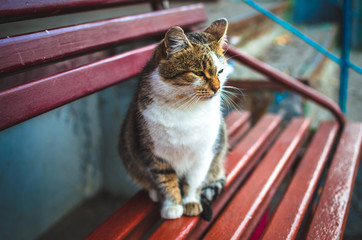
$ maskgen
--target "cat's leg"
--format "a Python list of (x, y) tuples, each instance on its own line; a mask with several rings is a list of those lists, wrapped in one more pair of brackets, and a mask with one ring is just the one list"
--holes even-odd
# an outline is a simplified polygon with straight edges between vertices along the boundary
[(201, 195), (202, 199), (206, 199), (209, 203), (215, 200), (217, 196), (219, 196), (223, 189), (225, 185), (226, 181), (226, 179), (224, 171), (222, 164), (214, 163), (213, 161), (213, 163), (208, 174), (207, 180), (205, 181), (201, 190)]
[(200, 199), (200, 196), (202, 184), (206, 177), (210, 165), (213, 158), (211, 148), (209, 151), (205, 151), (202, 156), (201, 156), (196, 160), (195, 158), (194, 164), (189, 170), (185, 176), (185, 182), (183, 186), (183, 198), (184, 214), (188, 216), (195, 216), (199, 215), (203, 210)]
[(209, 203), (213, 201), (222, 191), (225, 185), (226, 181), (224, 166), (224, 160), (227, 154), (228, 145), (227, 144), (227, 137), (225, 124), (223, 124), (217, 143), (216, 147), (217, 153), (214, 158), (212, 162), (206, 178), (203, 185), (201, 192), (202, 199), (206, 199)]
[(184, 193), (183, 202), (183, 210), (185, 215), (190, 216), (198, 216), (203, 210), (200, 200), (200, 195), (201, 187), (191, 189), (190, 186), (188, 182), (185, 182), (183, 186), (183, 195)]
[(179, 182), (178, 177), (176, 173), (169, 163), (159, 158), (155, 158), (153, 162), (150, 167), (150, 171), (153, 178), (160, 192), (163, 196), (163, 200), (161, 212), (161, 217), (167, 219), (173, 219), (180, 218), (183, 213), (183, 209), (180, 189), (179, 188)]

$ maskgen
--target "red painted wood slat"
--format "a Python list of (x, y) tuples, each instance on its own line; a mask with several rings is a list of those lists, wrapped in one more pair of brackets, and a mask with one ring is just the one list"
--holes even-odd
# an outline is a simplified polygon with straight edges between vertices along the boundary
[(233, 148), (237, 143), (240, 139), (240, 137), (244, 135), (250, 127), (250, 123), (248, 120), (250, 117), (250, 113), (245, 111), (233, 111), (227, 116), (226, 121), (227, 128), (229, 136), (229, 148)]
[(1, 54), (0, 63), (0, 74), (4, 74), (23, 69), (27, 67), (78, 54), (100, 49), (107, 46), (162, 33), (172, 26), (177, 25), (185, 27), (205, 21), (207, 18), (202, 4), (196, 4), (187, 6), (124, 17), (81, 24), (73, 26), (47, 30), (18, 36), (0, 39), (0, 50)]
[(354, 181), (357, 171), (359, 162), (361, 158), (362, 136), (362, 123), (347, 123), (341, 135), (337, 149), (328, 172), (328, 174), (318, 205), (311, 222), (308, 234), (307, 239), (342, 239), (347, 217), (348, 211), (353, 189)]
[(155, 45), (145, 47), (122, 54), (87, 65), (33, 82), (28, 83), (2, 92), (0, 92), (0, 131), (15, 124), (26, 120), (45, 112), (102, 89), (111, 85), (127, 79), (139, 73), (150, 57), (153, 52)]
[(336, 138), (338, 130), (338, 124), (335, 122), (323, 122), (318, 129), (303, 158), (299, 164), (298, 167), (288, 188), (277, 208), (261, 239), (268, 239), (272, 240), (277, 239), (295, 239), (300, 228), (303, 220), (311, 201), (319, 180), (324, 168)]
[[(263, 117), (246, 135), (235, 147), (229, 154), (226, 160), (225, 166), (226, 168), (227, 180), (224, 192), (221, 195), (212, 205), (213, 212), (214, 216), (217, 216), (221, 210), (230, 199), (237, 188), (251, 170), (270, 143), (278, 132), (281, 121), (280, 116), (272, 115), (267, 114)], [(183, 217), (175, 221), (166, 221), (162, 223), (150, 237), (149, 239), (184, 239), (187, 237), (191, 239), (198, 239), (200, 234), (209, 226), (209, 223), (203, 221), (198, 217)], [(194, 231), (192, 236), (186, 236), (193, 231)]]
[(229, 148), (232, 149), (235, 147), (235, 144), (245, 132), (249, 129), (250, 125), (249, 121), (250, 115), (250, 113), (246, 111), (234, 111), (232, 112), (226, 116), (225, 120), (227, 128), (228, 136)]
[[(149, 225), (155, 224), (159, 219), (159, 212), (158, 205), (150, 200), (147, 193), (144, 191), (140, 191), (135, 195), (128, 201), (110, 217), (101, 225), (97, 228), (89, 235), (84, 240), (101, 240), (99, 239), (116, 240), (123, 239), (130, 236), (130, 235), (148, 231)], [(141, 224), (142, 221), (145, 224)]]
[[(141, 239), (148, 231), (148, 230), (160, 220), (159, 209), (158, 205), (150, 200), (146, 191), (140, 191), (134, 196), (93, 232), (84, 239), (87, 240), (94, 240), (103, 239), (112, 240), (128, 238), (129, 239)], [(250, 115), (248, 112), (233, 112), (226, 117), (226, 121), (229, 132), (236, 136), (235, 131), (244, 126)]]
[(65, 1), (53, 0), (32, 1), (22, 0), (18, 0), (16, 1), (1, 1), (0, 16), (3, 17), (21, 17), (25, 15), (42, 14), (50, 15), (68, 12), (73, 12), (75, 8), (77, 11), (84, 10), (93, 9), (97, 9), (110, 6), (132, 4), (146, 2), (156, 2), (159, 0), (69, 0)]
[[(244, 124), (232, 134), (229, 138), (229, 148), (234, 148), (237, 143), (238, 143), (240, 139), (251, 127), (251, 125), (249, 121), (248, 121)], [(249, 116), (247, 117), (250, 117), (250, 113)]]
[(250, 113), (245, 111), (234, 111), (230, 113), (225, 120), (227, 127), (228, 133), (230, 136), (234, 134), (240, 126), (242, 126), (250, 116)]
[(292, 163), (300, 147), (308, 135), (308, 129), (310, 125), (310, 120), (306, 119), (294, 118), (264, 158), (258, 165), (246, 182), (234, 196), (230, 203), (226, 207), (210, 230), (206, 234), (204, 239), (246, 239), (250, 237), (277, 189)]

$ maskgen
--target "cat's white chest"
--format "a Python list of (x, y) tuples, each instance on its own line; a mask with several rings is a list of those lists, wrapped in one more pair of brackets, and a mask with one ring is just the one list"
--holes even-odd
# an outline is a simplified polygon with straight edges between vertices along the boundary
[(220, 105), (220, 100), (216, 97), (208, 102), (201, 103), (197, 106), (186, 110), (171, 108), (165, 105), (152, 104), (142, 113), (147, 123), (147, 127), (151, 136), (153, 142), (156, 155), (164, 159), (170, 163), (178, 173), (182, 174), (194, 165), (195, 161), (204, 161), (207, 168), (213, 157), (213, 147), (218, 135), (221, 120)]

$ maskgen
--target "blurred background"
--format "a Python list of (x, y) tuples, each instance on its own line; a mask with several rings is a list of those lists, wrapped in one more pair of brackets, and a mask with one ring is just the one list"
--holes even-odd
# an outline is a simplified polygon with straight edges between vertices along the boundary
[[(139, 190), (126, 173), (117, 152), (118, 136), (121, 124), (138, 81), (127, 81), (61, 107), (0, 132), (0, 239), (82, 239)], [(204, 26), (216, 19), (226, 17), (230, 23), (228, 34), (230, 44), (311, 86), (338, 102), (339, 92), (339, 65), (335, 63), (294, 35), (258, 12), (240, 0), (202, 1), (208, 13), (209, 20)], [(258, 3), (292, 25), (337, 56), (341, 56), (342, 22), (342, 0), (257, 0)], [(235, 63), (230, 59), (229, 64), (235, 69), (230, 78), (246, 80), (242, 96), (235, 100), (240, 108), (251, 111), (254, 121), (265, 112), (277, 112), (283, 115), (286, 120), (293, 116), (304, 115), (311, 117), (314, 124), (323, 119), (332, 119), (329, 113), (304, 99), (300, 96), (265, 84), (265, 78)], [(120, 7), (11, 23), (0, 24), (0, 38), (4, 37), (79, 23), (151, 11), (149, 4), (140, 4), (135, 6)], [(344, 239), (362, 239), (362, 175), (359, 169)], [(349, 121), (362, 121), (362, 76), (350, 69), (349, 78), (346, 116)], [(351, 30), (351, 47), (350, 60), (362, 67), (362, 1), (352, 0)], [(57, 62), (57, 71), (62, 71), (99, 59), (106, 54), (115, 54), (136, 47), (138, 43), (98, 52), (85, 58), (80, 57), (71, 62)], [(10, 87), (14, 81), (21, 82), (26, 79), (53, 74), (44, 70), (21, 74), (1, 79)], [(201, 1), (176, 1), (170, 0), (170, 7), (195, 3)], [(248, 85), (250, 80), (259, 84), (257, 89)], [(147, 39), (146, 42), (155, 42), (161, 39)]]

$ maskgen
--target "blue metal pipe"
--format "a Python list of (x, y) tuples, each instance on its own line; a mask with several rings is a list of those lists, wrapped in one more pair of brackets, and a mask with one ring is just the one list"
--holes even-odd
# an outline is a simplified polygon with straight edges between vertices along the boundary
[[(287, 22), (280, 18), (276, 16), (272, 13), (258, 4), (251, 0), (241, 0), (243, 1), (250, 6), (256, 10), (260, 12), (275, 22), (301, 39), (314, 48), (318, 51), (325, 55), (335, 62), (340, 65), (341, 64), (341, 60), (335, 55), (330, 52), (322, 46), (320, 45), (312, 39), (307, 36)], [(362, 68), (361, 71), (362, 73)]]
[[(316, 42), (315, 41), (304, 34), (287, 22), (280, 18), (276, 16), (272, 13), (258, 4), (251, 0), (241, 0), (256, 10), (260, 12), (281, 26), (295, 35), (300, 38), (308, 44), (310, 45), (318, 51), (325, 55), (339, 65), (341, 65), (341, 59), (332, 53)], [(362, 68), (353, 63), (348, 59), (346, 63), (347, 65), (355, 71), (361, 74), (362, 74)]]
[(339, 100), (339, 104), (343, 112), (346, 113), (347, 98), (348, 82), (348, 78), (349, 62), (351, 37), (351, 26), (350, 22), (351, 18), (351, 8), (352, 10), (351, 0), (344, 0), (343, 3), (343, 18), (342, 41), (342, 49), (341, 56), (340, 73), (340, 77)]
[(253, 1), (251, 0), (241, 0), (256, 10), (260, 12), (278, 24), (298, 37), (329, 58), (335, 62), (340, 65), (340, 79), (339, 100), (339, 104), (343, 112), (346, 113), (347, 94), (348, 84), (348, 72), (349, 68), (350, 68), (359, 73), (362, 74), (362, 68), (356, 65), (349, 60), (351, 37), (351, 26), (350, 21), (351, 13), (352, 9), (351, 0), (343, 0), (343, 24), (342, 49), (341, 58), (339, 58), (313, 40), (285, 21), (270, 12)]

